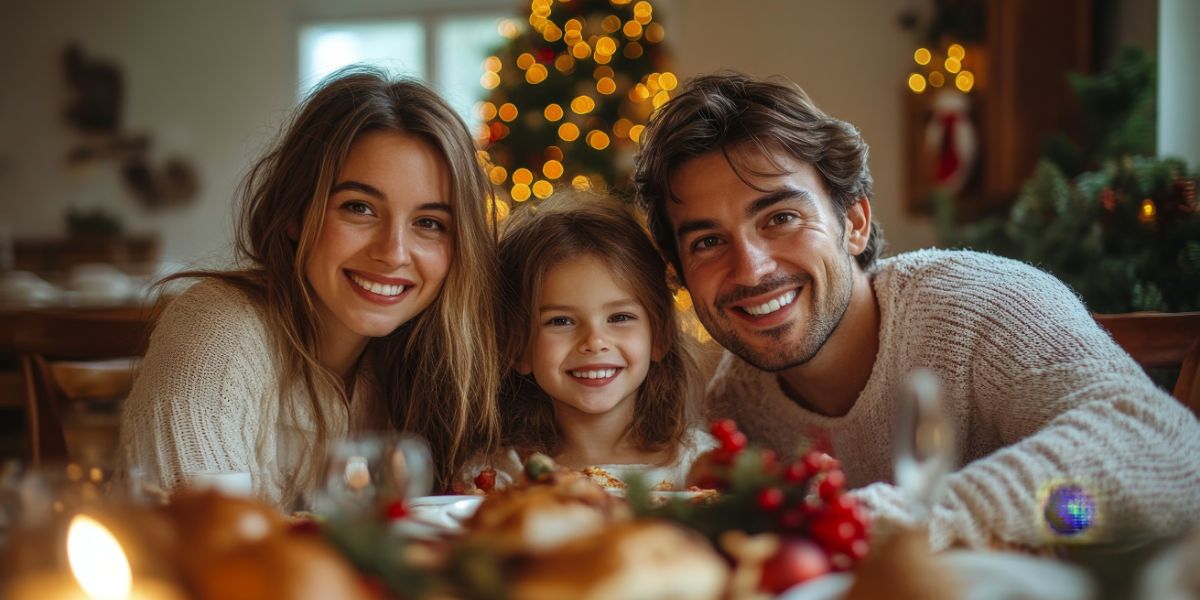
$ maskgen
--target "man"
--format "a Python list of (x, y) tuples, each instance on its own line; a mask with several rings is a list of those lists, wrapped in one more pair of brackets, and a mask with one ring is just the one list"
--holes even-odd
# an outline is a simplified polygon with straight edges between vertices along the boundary
[(883, 240), (871, 217), (871, 185), (866, 146), (855, 127), (824, 114), (793, 84), (723, 73), (694, 80), (653, 118), (644, 135), (634, 177), (652, 234), (692, 296), (697, 315), (716, 341), (727, 349), (708, 387), (711, 414), (735, 418), (749, 437), (787, 454), (814, 432), (827, 437), (850, 485), (882, 526), (914, 522), (919, 512), (893, 484), (893, 430), (899, 393), (912, 369), (927, 368), (939, 377), (962, 468), (945, 478), (943, 491), (928, 517), (931, 546), (1042, 545), (1054, 540), (1056, 519), (1046, 517), (1046, 496), (1095, 516), (1065, 531), (1075, 539), (1106, 540), (1171, 535), (1200, 520), (1200, 428), (1184, 407), (1158, 389), (1094, 322), (1076, 296), (1053, 276), (1015, 261), (966, 251), (920, 251), (879, 260)]

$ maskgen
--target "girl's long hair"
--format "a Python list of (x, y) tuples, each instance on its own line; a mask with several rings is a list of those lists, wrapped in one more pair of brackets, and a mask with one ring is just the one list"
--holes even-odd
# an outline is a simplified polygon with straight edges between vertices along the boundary
[(312, 482), (330, 439), (331, 410), (347, 412), (349, 400), (340, 377), (317, 360), (318, 333), (314, 292), (304, 274), (304, 266), (318, 238), (330, 192), (354, 142), (368, 132), (393, 131), (420, 137), (438, 152), (450, 171), (454, 255), (440, 293), (429, 307), (388, 336), (370, 340), (360, 364), (388, 404), (393, 427), (422, 435), (431, 445), (439, 486), (446, 487), (469, 456), (495, 448), (500, 434), (496, 400), (500, 377), (494, 306), (479, 299), (495, 297), (497, 269), (495, 220), (489, 200), (490, 188), (478, 163), (472, 139), (462, 119), (438, 96), (418, 81), (394, 80), (371, 68), (353, 67), (335, 73), (321, 83), (296, 112), (271, 150), (252, 167), (241, 187), (242, 210), (236, 235), (237, 271), (189, 271), (176, 277), (211, 277), (235, 286), (259, 306), (273, 335), (283, 412), (294, 414), (288, 382), (302, 382), (317, 433), (306, 470), (285, 490), (284, 501), (292, 501)]
[(534, 206), (523, 207), (506, 221), (500, 244), (504, 303), (507, 314), (501, 326), (502, 352), (509, 369), (500, 398), (505, 446), (513, 446), (522, 454), (536, 451), (555, 454), (561, 450), (561, 433), (554, 416), (553, 402), (530, 375), (521, 375), (511, 368), (520, 360), (531, 342), (534, 313), (546, 273), (566, 261), (592, 256), (607, 266), (613, 277), (647, 310), (655, 356), (662, 358), (653, 362), (637, 395), (633, 421), (627, 434), (638, 449), (649, 452), (677, 449), (688, 425), (684, 410), (689, 397), (699, 392), (695, 341), (682, 331), (667, 276), (666, 263), (654, 247), (647, 232), (628, 206), (613, 198), (581, 192), (562, 191)]

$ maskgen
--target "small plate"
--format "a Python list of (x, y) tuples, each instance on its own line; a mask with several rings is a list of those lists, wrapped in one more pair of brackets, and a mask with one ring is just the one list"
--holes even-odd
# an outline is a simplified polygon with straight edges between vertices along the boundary
[(412, 499), (408, 504), (409, 517), (396, 522), (397, 528), (404, 533), (416, 538), (432, 539), (460, 533), (463, 529), (462, 523), (473, 515), (483, 500), (483, 496), (463, 495), (447, 495), (445, 496), (425, 496)]

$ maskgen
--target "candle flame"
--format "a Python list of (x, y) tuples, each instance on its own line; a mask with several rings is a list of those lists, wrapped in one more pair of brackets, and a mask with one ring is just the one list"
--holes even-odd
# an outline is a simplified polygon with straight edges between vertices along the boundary
[(67, 537), (67, 550), (69, 563), (76, 580), (92, 600), (114, 600), (128, 597), (131, 590), (132, 577), (129, 563), (119, 543), (108, 529), (93, 518), (83, 515), (77, 515), (70, 524)]

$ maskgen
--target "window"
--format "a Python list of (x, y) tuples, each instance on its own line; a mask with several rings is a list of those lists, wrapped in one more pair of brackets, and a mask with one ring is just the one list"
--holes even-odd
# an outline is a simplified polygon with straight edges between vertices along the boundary
[(485, 13), (425, 14), (406, 18), (338, 20), (322, 20), (304, 24), (299, 28), (298, 93), (302, 98), (326, 76), (337, 69), (355, 63), (367, 63), (383, 69), (393, 76), (408, 76), (423, 80), (440, 93), (472, 128), (479, 121), (472, 108), (487, 93), (479, 84), (483, 61), (503, 40), (496, 27), (508, 14), (494, 11)]

